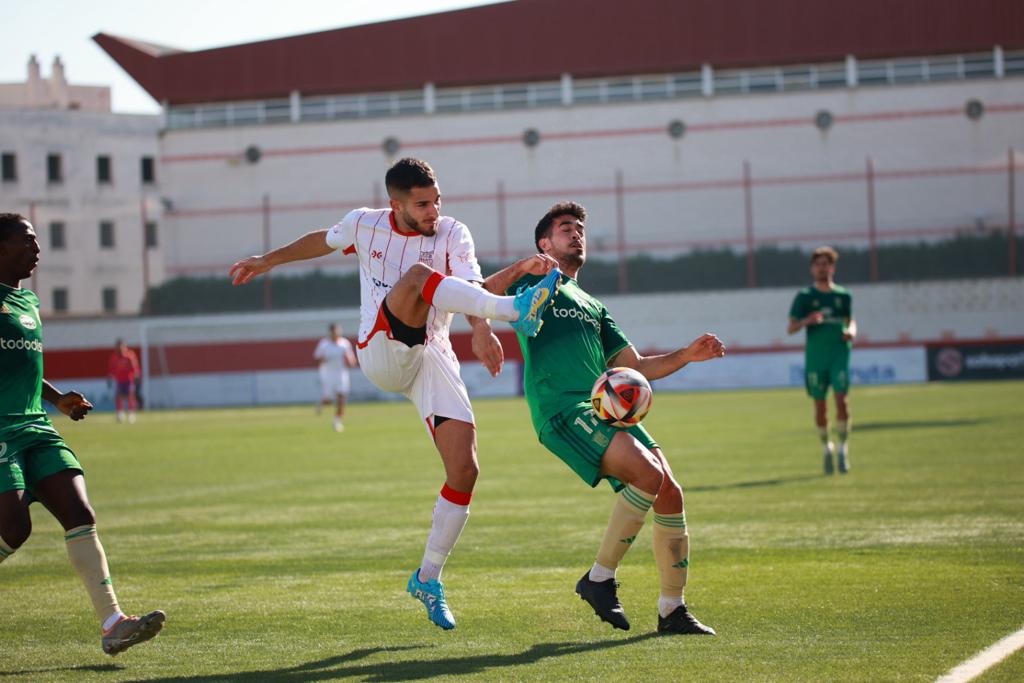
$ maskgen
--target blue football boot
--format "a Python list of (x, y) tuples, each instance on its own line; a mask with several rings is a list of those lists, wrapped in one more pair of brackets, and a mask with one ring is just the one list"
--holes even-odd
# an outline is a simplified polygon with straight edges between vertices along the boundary
[(509, 323), (516, 332), (528, 337), (535, 337), (543, 325), (542, 315), (553, 301), (560, 285), (561, 272), (558, 268), (554, 268), (541, 280), (531, 287), (523, 287), (515, 294), (514, 306), (519, 315), (518, 319)]
[(447, 604), (442, 583), (436, 579), (432, 579), (426, 582), (421, 582), (418, 577), (418, 569), (412, 573), (407, 585), (407, 591), (415, 598), (423, 603), (426, 608), (429, 619), (435, 624), (443, 629), (448, 630), (454, 629), (456, 625), (455, 619)]

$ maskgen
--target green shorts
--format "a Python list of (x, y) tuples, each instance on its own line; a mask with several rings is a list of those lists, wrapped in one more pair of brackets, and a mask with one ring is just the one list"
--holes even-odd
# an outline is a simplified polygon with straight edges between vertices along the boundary
[[(652, 450), (660, 446), (640, 424), (624, 430), (606, 424), (597, 419), (589, 401), (584, 401), (553, 416), (540, 430), (539, 439), (542, 444), (564, 462), (582, 479), (592, 487), (596, 487), (602, 478), (600, 474), (601, 460), (616, 432), (626, 431), (647, 448)], [(611, 477), (606, 477), (616, 492), (625, 487), (623, 483)]]
[(0, 493), (16, 490), (27, 490), (31, 492), (37, 483), (46, 477), (67, 469), (82, 471), (82, 467), (74, 454), (45, 417), (16, 430), (0, 434)]
[(805, 384), (808, 395), (817, 400), (825, 400), (830, 385), (835, 393), (846, 394), (849, 390), (849, 354), (844, 354), (833, 358), (830, 362), (824, 363), (806, 364), (805, 373)]

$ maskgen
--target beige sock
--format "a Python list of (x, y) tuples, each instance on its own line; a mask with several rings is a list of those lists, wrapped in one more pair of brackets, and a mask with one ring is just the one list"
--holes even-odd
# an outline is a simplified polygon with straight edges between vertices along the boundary
[(95, 525), (84, 525), (68, 530), (65, 535), (66, 546), (70, 562), (81, 579), (92, 602), (101, 624), (107, 621), (109, 617), (120, 611), (109, 574), (105, 553), (98, 539)]
[(660, 594), (662, 598), (682, 600), (683, 592), (687, 582), (689, 558), (689, 540), (684, 512), (669, 514), (655, 514), (653, 528), (653, 549), (660, 577)]
[(838, 441), (843, 445), (847, 442), (851, 425), (849, 420), (844, 421), (837, 421), (835, 424)]
[(597, 556), (597, 563), (611, 569), (616, 569), (621, 560), (632, 544), (643, 525), (646, 515), (657, 495), (644, 492), (628, 483), (618, 496), (607, 528)]
[(15, 549), (6, 544), (2, 537), (0, 537), (0, 564), (11, 555), (15, 552)]
[(818, 434), (822, 444), (827, 446), (829, 442), (828, 429), (827, 425), (823, 427), (817, 427)]

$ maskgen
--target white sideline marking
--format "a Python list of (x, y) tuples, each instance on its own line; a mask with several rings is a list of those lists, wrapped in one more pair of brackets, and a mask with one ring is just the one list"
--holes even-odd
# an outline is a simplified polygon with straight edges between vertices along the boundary
[(988, 669), (997, 664), (1024, 646), (1024, 627), (1014, 633), (1007, 636), (979, 653), (972, 658), (959, 665), (937, 680), (936, 683), (965, 683), (974, 679)]

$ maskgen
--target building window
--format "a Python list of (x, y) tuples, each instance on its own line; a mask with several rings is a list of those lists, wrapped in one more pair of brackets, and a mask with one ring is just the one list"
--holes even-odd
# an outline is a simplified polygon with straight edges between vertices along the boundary
[(55, 288), (52, 290), (53, 312), (66, 312), (69, 306), (68, 291), (66, 288)]
[(113, 287), (107, 287), (102, 289), (102, 303), (104, 312), (112, 313), (117, 311), (117, 290)]
[(57, 221), (49, 223), (50, 244), (50, 248), (54, 250), (62, 250), (66, 248), (66, 238), (65, 223)]
[(50, 183), (59, 183), (63, 182), (62, 158), (60, 154), (47, 154), (47, 181)]
[(111, 249), (115, 247), (114, 224), (112, 221), (102, 221), (99, 225), (99, 246), (104, 249)]
[(155, 162), (153, 157), (147, 156), (141, 157), (141, 179), (143, 184), (150, 184), (155, 183)]
[(2, 181), (5, 182), (12, 182), (17, 180), (17, 176), (16, 155), (12, 152), (2, 152)]
[(97, 164), (96, 168), (97, 172), (97, 182), (100, 184), (108, 184), (112, 183), (112, 168), (111, 157), (107, 155), (101, 155), (96, 158)]
[(159, 246), (158, 237), (158, 226), (156, 222), (151, 221), (146, 223), (145, 228), (145, 242), (147, 248), (156, 248)]

